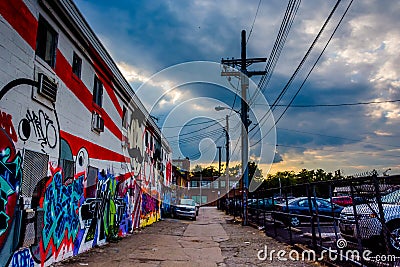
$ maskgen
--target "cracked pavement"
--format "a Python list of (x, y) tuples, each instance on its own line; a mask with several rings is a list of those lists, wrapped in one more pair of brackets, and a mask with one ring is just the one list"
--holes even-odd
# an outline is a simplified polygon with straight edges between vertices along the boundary
[(264, 244), (272, 249), (289, 251), (291, 247), (266, 236), (263, 232), (249, 226), (244, 227), (239, 224), (233, 222), (232, 217), (227, 215), (213, 207), (202, 207), (196, 221), (169, 219), (165, 219), (124, 238), (117, 243), (110, 243), (61, 262), (56, 263), (51, 266), (92, 266), (107, 267), (116, 266), (120, 267), (135, 266), (143, 267), (152, 266), (172, 266), (176, 267), (183, 266), (280, 266), (284, 265), (289, 267), (306, 266), (316, 266), (316, 263), (297, 261), (278, 261), (278, 259), (261, 261), (257, 256), (258, 251), (264, 249)]

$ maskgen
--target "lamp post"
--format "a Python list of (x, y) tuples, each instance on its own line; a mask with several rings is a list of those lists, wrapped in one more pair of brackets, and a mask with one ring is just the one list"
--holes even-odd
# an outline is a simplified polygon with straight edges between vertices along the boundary
[[(226, 179), (227, 184), (226, 185), (227, 196), (229, 197), (229, 193), (231, 189), (230, 186), (229, 171), (230, 151), (230, 147), (229, 128), (229, 115), (226, 115), (226, 128), (224, 129), (226, 137), (226, 167), (225, 171)], [(240, 115), (239, 111), (232, 109), (220, 106), (218, 106), (214, 108), (217, 111), (221, 111), (227, 109), (227, 110), (231, 110), (239, 114)]]
[[(248, 142), (248, 126), (249, 122), (247, 116), (247, 103), (243, 99), (246, 99), (245, 95), (242, 96), (242, 105), (241, 112), (238, 111), (232, 108), (225, 107), (219, 106), (215, 107), (215, 111), (227, 110), (225, 109), (231, 110), (240, 115), (242, 121), (241, 134), (242, 152), (241, 154), (242, 168), (241, 168), (243, 180), (242, 196), (243, 196), (242, 200), (243, 214), (243, 225), (247, 225), (248, 221), (247, 215), (248, 211), (248, 182), (249, 184), (248, 175), (248, 166), (247, 168), (248, 160), (248, 149), (249, 151)], [(246, 75), (241, 75), (242, 85), (243, 89), (247, 88), (248, 84), (248, 79)], [(246, 90), (241, 91), (245, 94)]]

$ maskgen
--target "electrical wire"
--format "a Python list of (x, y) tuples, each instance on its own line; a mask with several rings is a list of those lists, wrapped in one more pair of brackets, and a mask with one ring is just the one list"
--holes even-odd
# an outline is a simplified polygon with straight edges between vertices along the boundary
[[(331, 18), (336, 10), (341, 0), (338, 0), (330, 13), (328, 17), (325, 21), (322, 27), (309, 48), (294, 72), (278, 96), (275, 100), (271, 107), (263, 117), (261, 118), (259, 123), (258, 123), (249, 130), (250, 133), (253, 130), (259, 125), (262, 120), (264, 120), (264, 124), (271, 115), (273, 110), (275, 110), (276, 105), (278, 104), (286, 93), (291, 84), (303, 65), (310, 54), (312, 50), (322, 34)], [(260, 129), (259, 127), (257, 131)]]
[(343, 137), (328, 135), (318, 133), (314, 133), (310, 132), (296, 130), (284, 128), (279, 127), (278, 129), (281, 130), (299, 133), (313, 135), (319, 136), (332, 138), (346, 140), (354, 142), (358, 142), (368, 144), (386, 146), (396, 148), (400, 148), (400, 146), (384, 144), (380, 143), (363, 141), (362, 139), (355, 139)]
[(212, 137), (214, 137), (216, 133), (217, 134), (225, 131), (221, 128), (219, 129), (217, 129), (207, 132), (196, 135), (194, 135), (184, 138), (178, 138), (175, 140), (171, 140), (170, 142), (171, 144), (175, 144), (179, 143), (180, 144), (184, 143), (198, 141), (196, 140)]
[[(310, 148), (299, 146), (292, 146), (288, 145), (276, 144), (276, 147), (280, 147), (293, 148), (307, 150), (313, 150), (329, 152), (345, 153), (349, 153), (349, 151), (343, 150), (334, 150), (328, 149), (330, 150), (324, 149)], [(371, 154), (371, 151), (353, 151), (350, 153), (359, 154)], [(385, 157), (400, 157), (400, 155), (384, 155), (380, 154), (380, 156)]]
[(261, 2), (261, 0), (259, 0), (259, 1), (255, 15), (254, 19), (253, 20), (253, 24), (252, 22), (251, 28), (249, 32), (248, 39), (247, 37), (246, 44), (247, 44), (249, 40), (253, 30), (253, 28), (255, 24), (256, 19), (258, 14)]
[[(320, 107), (333, 107), (352, 106), (367, 105), (376, 104), (389, 103), (393, 103), (400, 102), (400, 99), (395, 99), (397, 100), (391, 100), (373, 101), (361, 102), (349, 103), (329, 104), (317, 104), (297, 105), (292, 105), (289, 107), (294, 108), (301, 108)], [(286, 107), (289, 105), (279, 105), (278, 103), (277, 107)], [(257, 105), (265, 105), (263, 104), (254, 104)]]
[[(341, 0), (338, 0), (330, 13), (328, 17), (325, 21), (317, 36), (316, 37), (305, 55), (287, 83), (275, 101), (273, 107), (281, 100), (283, 96), (287, 91), (289, 87), (310, 54), (325, 28), (335, 12)], [(298, 94), (318, 62), (337, 30), (348, 11), (353, 1), (351, 0), (347, 8), (334, 30), (324, 48), (315, 62), (313, 66), (306, 77), (294, 96), (292, 97), (291, 101), (285, 110), (275, 122), (273, 128), (272, 126), (269, 131), (256, 142), (249, 147), (257, 145), (264, 138), (268, 135), (270, 131), (274, 128), (290, 106)], [(270, 116), (272, 113), (271, 109), (261, 118), (260, 122), (250, 129), (249, 132), (256, 128), (266, 116)], [(260, 127), (259, 127), (252, 137), (259, 131)], [(266, 121), (264, 119), (263, 125)]]
[(248, 103), (252, 105), (257, 97), (266, 90), (267, 85), (268, 85), (281, 53), (291, 28), (300, 5), (301, 1), (291, 0), (288, 4), (276, 39), (274, 45), (267, 62), (265, 69), (265, 74), (261, 78), (257, 86), (257, 90), (258, 89), (250, 99)]
[[(206, 121), (202, 122), (194, 123), (182, 125), (172, 126), (166, 126), (162, 127), (162, 129), (179, 128), (187, 127), (190, 126), (194, 126), (203, 124), (210, 123), (214, 122), (214, 120), (209, 120), (211, 121)], [(220, 118), (222, 119), (218, 119), (217, 121), (222, 121), (226, 119), (224, 118)]]

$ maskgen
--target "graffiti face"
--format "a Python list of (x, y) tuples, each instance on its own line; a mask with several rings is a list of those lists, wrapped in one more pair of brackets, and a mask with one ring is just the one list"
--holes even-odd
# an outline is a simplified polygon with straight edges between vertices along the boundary
[(87, 169), (89, 165), (89, 156), (87, 151), (85, 148), (81, 148), (78, 152), (77, 154), (75, 166), (75, 171), (76, 173), (87, 172)]
[(128, 152), (131, 159), (131, 164), (132, 170), (135, 176), (139, 176), (143, 161), (143, 131), (141, 127), (141, 123), (137, 117), (135, 117), (135, 112), (133, 112), (128, 130)]

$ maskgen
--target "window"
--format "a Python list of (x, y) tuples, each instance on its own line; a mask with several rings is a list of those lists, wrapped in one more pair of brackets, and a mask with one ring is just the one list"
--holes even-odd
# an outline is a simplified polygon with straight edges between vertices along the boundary
[(199, 187), (198, 186), (198, 181), (194, 180), (190, 182), (192, 183), (189, 185), (193, 188)]
[(128, 127), (127, 109), (124, 105), (123, 107), (122, 118), (122, 127), (127, 129)]
[(218, 189), (219, 187), (218, 180), (213, 182), (213, 187), (214, 189)]
[(74, 51), (73, 55), (72, 70), (72, 71), (77, 77), (81, 78), (81, 74), (82, 60)]
[(220, 181), (220, 187), (223, 188), (226, 186), (226, 185), (225, 181)]
[(210, 182), (208, 181), (201, 181), (201, 187), (204, 188), (210, 188)]
[(49, 23), (40, 16), (39, 19), (37, 36), (36, 45), (36, 55), (42, 59), (54, 69), (55, 64), (56, 54), (57, 43), (58, 35), (55, 30), (51, 27)]
[(97, 76), (95, 76), (94, 81), (93, 98), (93, 102), (94, 102), (100, 107), (102, 107), (102, 103), (103, 89), (103, 85), (102, 83)]

